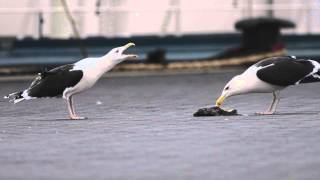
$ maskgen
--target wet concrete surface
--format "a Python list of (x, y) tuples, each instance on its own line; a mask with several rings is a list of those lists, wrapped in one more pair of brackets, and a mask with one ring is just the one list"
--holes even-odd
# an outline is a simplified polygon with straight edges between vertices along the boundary
[[(284, 179), (297, 180), (306, 179), (315, 180), (320, 178), (320, 105), (320, 83), (291, 87), (283, 91), (281, 95), (282, 99), (276, 115), (258, 116), (253, 113), (265, 110), (271, 100), (271, 94), (254, 94), (235, 97), (228, 100), (223, 108), (234, 108), (246, 116), (210, 117), (192, 117), (193, 113), (199, 108), (212, 105), (227, 80), (239, 71), (183, 75), (132, 77), (110, 77), (102, 79), (90, 90), (75, 97), (76, 110), (80, 114), (90, 118), (86, 120), (67, 120), (66, 104), (60, 99), (44, 99), (24, 102), (14, 105), (1, 100), (0, 121), (0, 179), (163, 179), (235, 179), (242, 180), (255, 179), (266, 180), (275, 179), (280, 180)], [(31, 81), (1, 81), (1, 95), (26, 87)]]

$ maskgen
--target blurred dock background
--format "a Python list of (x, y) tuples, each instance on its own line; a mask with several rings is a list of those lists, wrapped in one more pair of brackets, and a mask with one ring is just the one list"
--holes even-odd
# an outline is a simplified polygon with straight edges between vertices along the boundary
[[(242, 20), (260, 18), (277, 18), (293, 23), (294, 27), (281, 30), (283, 34), (275, 41), (281, 41), (281, 55), (294, 55), (298, 57), (316, 59), (320, 57), (320, 19), (320, 5), (318, 1), (314, 0), (305, 1), (301, 0), (260, 0), (256, 1), (248, 0), (201, 0), (196, 2), (184, 0), (170, 0), (156, 1), (142, 0), (138, 2), (134, 0), (98, 0), (94, 1), (74, 0), (68, 0), (65, 8), (63, 0), (30, 0), (10, 1), (0, 0), (0, 27), (0, 59), (1, 73), (8, 74), (25, 70), (31, 67), (38, 67), (32, 71), (37, 71), (44, 66), (54, 66), (74, 62), (82, 58), (83, 54), (78, 46), (83, 46), (88, 56), (101, 56), (113, 47), (132, 41), (138, 45), (132, 50), (139, 55), (143, 62), (156, 63), (169, 63), (175, 61), (204, 60), (221, 59), (220, 55), (229, 50), (242, 45), (245, 33), (235, 27), (236, 23)], [(70, 13), (75, 23), (74, 28), (68, 19), (66, 8)], [(270, 52), (277, 51), (277, 47), (271, 47)], [(251, 54), (245, 53), (245, 55), (255, 55), (254, 49)], [(12, 70), (12, 67), (19, 68), (19, 71)], [(259, 36), (264, 36), (263, 31)], [(254, 60), (259, 60), (259, 56)]]

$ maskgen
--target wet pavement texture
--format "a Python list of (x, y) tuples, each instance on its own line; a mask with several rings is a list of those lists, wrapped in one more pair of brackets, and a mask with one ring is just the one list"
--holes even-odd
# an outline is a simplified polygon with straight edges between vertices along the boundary
[[(200, 108), (213, 105), (225, 83), (234, 75), (241, 71), (233, 71), (212, 73), (132, 77), (108, 77), (101, 80), (90, 90), (74, 97), (77, 114), (90, 117), (86, 120), (67, 120), (67, 111), (65, 102), (61, 99), (43, 99), (23, 102), (13, 105), (1, 99), (0, 122), (0, 179), (163, 179), (233, 179), (244, 180), (253, 179), (268, 180), (272, 179), (283, 180), (319, 179), (320, 175), (320, 99), (320, 83), (302, 85), (288, 88), (281, 93), (282, 98), (276, 115), (260, 116), (253, 114), (267, 108), (272, 98), (272, 94), (253, 94), (234, 97), (226, 101), (224, 108), (234, 108), (246, 116), (193, 117), (193, 113)], [(3, 95), (27, 87), (31, 81), (1, 81), (0, 95)]]

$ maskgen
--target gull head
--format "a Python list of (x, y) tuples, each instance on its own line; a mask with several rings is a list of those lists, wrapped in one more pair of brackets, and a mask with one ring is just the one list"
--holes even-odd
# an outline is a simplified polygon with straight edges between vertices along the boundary
[(239, 75), (234, 77), (225, 85), (225, 86), (220, 96), (216, 101), (215, 105), (219, 107), (220, 107), (225, 100), (226, 99), (229, 97), (236, 95), (243, 94), (247, 93), (247, 89), (246, 86), (247, 82), (245, 81), (241, 75)]
[(114, 61), (117, 63), (119, 63), (126, 60), (133, 59), (137, 59), (138, 57), (138, 55), (134, 54), (125, 54), (124, 52), (129, 48), (133, 46), (135, 46), (135, 44), (131, 42), (125, 45), (120, 47), (114, 48), (112, 50), (111, 49), (107, 55), (109, 57)]

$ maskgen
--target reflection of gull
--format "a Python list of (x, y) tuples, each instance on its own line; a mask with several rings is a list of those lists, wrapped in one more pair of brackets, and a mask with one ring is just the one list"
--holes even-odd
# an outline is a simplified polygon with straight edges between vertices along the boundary
[(103, 56), (98, 58), (86, 58), (79, 61), (74, 64), (70, 64), (61, 66), (45, 72), (39, 74), (36, 78), (31, 84), (29, 88), (23, 91), (16, 92), (4, 97), (6, 98), (10, 98), (10, 102), (18, 103), (24, 100), (28, 100), (33, 99), (47, 97), (62, 97), (67, 100), (68, 107), (69, 113), (71, 119), (85, 119), (84, 117), (80, 117), (75, 114), (74, 108), (72, 99), (73, 95), (77, 94), (92, 87), (102, 75), (106, 72), (110, 70), (116, 65), (121, 62), (130, 58), (136, 58), (138, 55), (127, 55), (122, 53), (127, 49), (135, 44), (133, 43), (128, 43), (127, 45), (120, 47), (112, 49), (110, 52)]
[(317, 61), (311, 60), (296, 59), (295, 57), (274, 57), (265, 59), (255, 64), (250, 67), (243, 73), (232, 78), (225, 86), (221, 95), (216, 102), (216, 106), (221, 106), (225, 99), (231, 96), (250, 93), (273, 93), (273, 99), (271, 104), (267, 111), (260, 114), (274, 114), (276, 110), (277, 105), (279, 102), (279, 91), (291, 85), (296, 85), (302, 83), (307, 83), (320, 81), (320, 65)]

